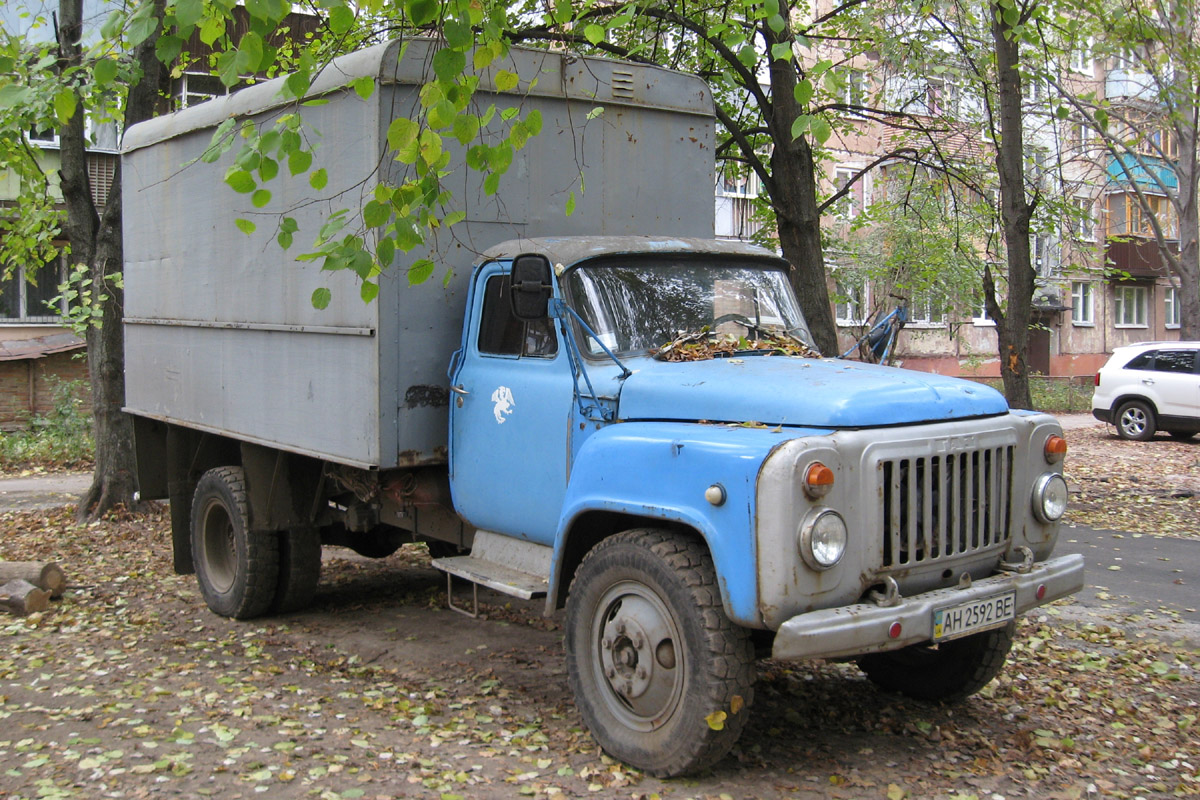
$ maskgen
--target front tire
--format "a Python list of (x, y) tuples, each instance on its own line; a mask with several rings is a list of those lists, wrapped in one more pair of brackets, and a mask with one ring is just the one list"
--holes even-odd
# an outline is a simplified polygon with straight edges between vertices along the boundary
[(754, 654), (748, 631), (733, 624), (724, 613), (711, 558), (703, 544), (689, 537), (657, 529), (638, 529), (605, 539), (586, 556), (573, 579), (568, 599), (565, 643), (570, 684), (586, 724), (602, 748), (616, 758), (655, 776), (676, 776), (711, 766), (732, 748), (747, 721), (754, 680)]
[(1152, 438), (1156, 431), (1156, 423), (1154, 413), (1150, 406), (1142, 401), (1129, 401), (1121, 406), (1117, 414), (1117, 431), (1120, 438), (1136, 441), (1146, 441)]
[(934, 645), (915, 645), (896, 651), (872, 654), (858, 659), (858, 665), (870, 680), (882, 689), (925, 701), (949, 703), (961, 700), (979, 691), (996, 677), (1003, 668), (1015, 634), (1015, 622), (1010, 622), (1005, 627)]
[(191, 537), (192, 551), (199, 588), (209, 608), (217, 614), (237, 619), (247, 619), (262, 615), (269, 610), (276, 593), (279, 565), (278, 535), (274, 532), (251, 531), (249, 527), (248, 504), (244, 472), (241, 467), (221, 467), (207, 471), (199, 480), (193, 499), (191, 517)]

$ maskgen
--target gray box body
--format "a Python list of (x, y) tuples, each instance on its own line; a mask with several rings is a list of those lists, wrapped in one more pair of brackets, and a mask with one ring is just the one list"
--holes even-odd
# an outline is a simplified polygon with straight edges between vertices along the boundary
[[(322, 273), (319, 262), (298, 261), (329, 214), (348, 207), (353, 221), (380, 179), (401, 181), (409, 168), (388, 156), (386, 132), (394, 116), (411, 116), (436, 44), (410, 39), (401, 62), (399, 42), (387, 43), (335, 60), (315, 82), (311, 94), (329, 102), (302, 109), (306, 125), (318, 134), (313, 169), (326, 168), (330, 184), (318, 193), (286, 171), (269, 184), (273, 201), (261, 210), (222, 182), (238, 145), (217, 164), (192, 163), (209, 145), (214, 128), (231, 116), (268, 126), (292, 109), (279, 100), (280, 81), (273, 81), (132, 127), (126, 134), (123, 167), (125, 282), (126, 408), (133, 414), (354, 466), (388, 468), (446, 461), (449, 360), (461, 343), (464, 303), (472, 265), (488, 246), (517, 237), (564, 235), (640, 235), (712, 237), (714, 209), (713, 105), (708, 88), (694, 77), (642, 65), (514, 48), (506, 61), (483, 71), (476, 105), (541, 111), (544, 129), (517, 154), (495, 197), (484, 194), (482, 173), (468, 170), (457, 148), (444, 186), (454, 192), (449, 210), (464, 210), (467, 220), (440, 232), (435, 243), (397, 256), (372, 304), (361, 301), (359, 279), (348, 271)], [(274, 241), (280, 214), (295, 217), (301, 226), (291, 250), (283, 251)], [(407, 267), (424, 256), (438, 264), (434, 276), (422, 286), (408, 285)], [(496, 93), (493, 77), (499, 68), (519, 74), (520, 92)], [(361, 75), (376, 78), (376, 93), (364, 101), (348, 85)], [(321, 286), (332, 289), (333, 301), (323, 311), (312, 308), (310, 295)], [(233, 225), (239, 216), (256, 221), (257, 231), (247, 237)], [(572, 189), (578, 201), (569, 217), (564, 206)], [(494, 143), (498, 121), (479, 137)]]

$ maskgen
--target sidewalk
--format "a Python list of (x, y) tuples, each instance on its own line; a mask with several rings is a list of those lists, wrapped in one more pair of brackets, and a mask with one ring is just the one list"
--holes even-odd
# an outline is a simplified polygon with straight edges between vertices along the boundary
[(92, 473), (60, 473), (10, 478), (0, 478), (0, 511), (37, 510), (73, 505), (91, 485)]
[(1069, 414), (1056, 414), (1056, 416), (1065, 431), (1104, 425), (1105, 424), (1098, 420), (1090, 413), (1073, 413)]

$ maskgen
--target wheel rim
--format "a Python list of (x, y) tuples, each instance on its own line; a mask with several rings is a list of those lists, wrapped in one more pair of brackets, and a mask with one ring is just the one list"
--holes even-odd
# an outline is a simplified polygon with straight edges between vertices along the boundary
[(1134, 407), (1126, 409), (1122, 414), (1121, 423), (1123, 429), (1130, 435), (1140, 435), (1145, 431), (1147, 422), (1146, 415), (1141, 408)]
[(214, 500), (205, 507), (203, 518), (204, 554), (207, 579), (214, 589), (222, 593), (229, 591), (232, 587), (236, 576), (236, 547), (234, 527), (232, 519), (222, 504)]
[(602, 597), (592, 628), (593, 648), (593, 666), (606, 708), (626, 726), (641, 731), (649, 731), (661, 727), (674, 715), (682, 700), (686, 667), (677, 621), (665, 604), (650, 588), (641, 583), (626, 581), (611, 586)]

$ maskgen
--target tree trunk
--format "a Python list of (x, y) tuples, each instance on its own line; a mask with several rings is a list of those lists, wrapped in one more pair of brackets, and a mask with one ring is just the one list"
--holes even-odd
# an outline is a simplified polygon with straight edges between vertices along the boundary
[[(800, 110), (794, 96), (797, 74), (793, 62), (774, 59), (769, 66), (772, 102), (769, 111), (764, 110), (775, 146), (771, 155), (772, 185), (769, 198), (776, 216), (781, 253), (793, 265), (792, 284), (818, 349), (827, 357), (838, 354), (836, 329), (829, 296), (821, 238), (819, 204), (817, 200), (818, 177), (810, 143), (803, 137), (792, 141), (791, 130)], [(768, 53), (772, 45), (788, 40), (783, 36), (776, 37), (769, 27), (765, 27)]]
[(989, 4), (997, 67), (997, 89), (1001, 138), (996, 150), (996, 162), (1000, 184), (1001, 212), (1007, 258), (1007, 310), (1001, 312), (990, 272), (985, 277), (985, 299), (989, 313), (995, 321), (1004, 392), (1010, 406), (1017, 408), (1031, 408), (1031, 400), (1027, 356), (1028, 330), (1031, 319), (1035, 274), (1031, 261), (1029, 232), (1034, 205), (1026, 196), (1024, 174), (1022, 99), (1019, 71), (1019, 40), (1012, 27), (1005, 22), (998, 2)]
[[(122, 321), (123, 293), (115, 277), (122, 269), (120, 167), (101, 217), (95, 206), (89, 186), (84, 138), (85, 108), (82, 95), (75, 114), (60, 132), (62, 193), (67, 210), (66, 234), (71, 246), (72, 263), (88, 265), (92, 284), (92, 297), (101, 303), (102, 316), (86, 333), (93, 407), (96, 452), (93, 484), (79, 502), (77, 513), (80, 519), (95, 518), (116, 506), (135, 507), (136, 467), (131, 420), (120, 410), (124, 404), (123, 335)], [(123, 122), (125, 127), (152, 117), (162, 68), (155, 54), (157, 32), (132, 51), (141, 69), (141, 78), (130, 85)], [(60, 70), (82, 68), (82, 0), (60, 0), (59, 20)], [(156, 19), (163, 19), (163, 0), (156, 0)]]
[(1197, 196), (1200, 189), (1200, 156), (1197, 139), (1200, 132), (1200, 104), (1196, 104), (1194, 92), (1200, 90), (1190, 73), (1181, 70), (1181, 79), (1187, 82), (1185, 88), (1180, 94), (1181, 106), (1174, 111), (1183, 121), (1177, 125), (1179, 154), (1176, 170), (1178, 180), (1179, 244), (1180, 250), (1176, 264), (1176, 275), (1179, 281), (1180, 311), (1180, 340), (1193, 341), (1200, 339), (1200, 204)]

